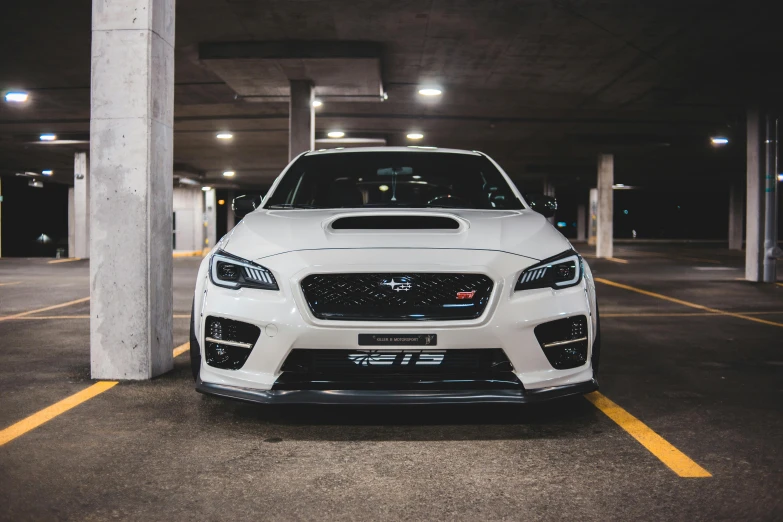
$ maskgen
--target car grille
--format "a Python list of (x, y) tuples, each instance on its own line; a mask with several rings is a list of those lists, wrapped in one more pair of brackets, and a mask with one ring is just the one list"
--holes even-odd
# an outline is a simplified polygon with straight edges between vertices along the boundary
[(384, 321), (454, 320), (474, 319), (481, 316), (490, 298), (493, 284), (492, 280), (482, 274), (436, 273), (349, 273), (345, 274), (312, 274), (302, 280), (301, 287), (310, 310), (316, 318), (325, 320)]
[(523, 389), (521, 384), (513, 371), (513, 367), (502, 349), (459, 349), (455, 350), (417, 349), (352, 350), (338, 349), (294, 349), (284, 361), (282, 372), (272, 389), (279, 390), (338, 390), (361, 389), (392, 390)]

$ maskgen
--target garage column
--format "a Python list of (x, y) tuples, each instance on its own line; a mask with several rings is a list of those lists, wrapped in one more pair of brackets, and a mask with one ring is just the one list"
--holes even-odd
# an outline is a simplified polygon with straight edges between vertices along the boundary
[(312, 82), (305, 80), (290, 80), (289, 133), (289, 161), (304, 151), (313, 150), (315, 145), (315, 111), (313, 107), (314, 91)]
[(588, 205), (589, 213), (588, 238), (587, 237), (588, 245), (592, 246), (596, 245), (597, 224), (598, 192), (596, 188), (592, 188), (589, 192), (589, 207)]
[(742, 250), (743, 232), (742, 228), (743, 222), (743, 211), (742, 192), (736, 184), (732, 184), (730, 188), (729, 205), (729, 216), (728, 241), (730, 250)]
[(148, 379), (172, 369), (172, 236), (173, 182), (174, 0), (127, 0), (117, 1), (93, 0), (92, 11), (91, 109), (90, 258), (91, 297), (90, 340), (92, 379)]
[(586, 206), (583, 204), (579, 204), (577, 208), (577, 241), (585, 241), (586, 239), (587, 215), (586, 210)]
[(613, 257), (613, 185), (614, 181), (613, 174), (613, 154), (599, 154), (598, 159), (597, 206), (596, 254), (598, 258), (609, 258)]
[(765, 174), (764, 133), (762, 126), (762, 117), (759, 110), (754, 108), (747, 112), (747, 143), (746, 160), (747, 164), (746, 179), (746, 244), (745, 277), (748, 281), (761, 282), (763, 278), (765, 208), (764, 201)]
[(235, 216), (232, 208), (232, 204), (233, 200), (236, 196), (234, 192), (230, 191), (227, 195), (224, 206), (226, 213), (226, 227), (227, 232), (232, 230), (236, 224)]
[(89, 230), (90, 230), (89, 193), (89, 171), (88, 156), (86, 152), (76, 152), (74, 155), (74, 177), (73, 200), (73, 250), (69, 250), (68, 257), (85, 259), (90, 257)]

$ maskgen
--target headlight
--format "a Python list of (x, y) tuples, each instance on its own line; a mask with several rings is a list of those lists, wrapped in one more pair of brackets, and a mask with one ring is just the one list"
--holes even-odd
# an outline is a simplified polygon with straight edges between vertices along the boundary
[(583, 269), (581, 257), (572, 250), (570, 250), (543, 261), (523, 271), (516, 284), (515, 291), (542, 288), (548, 288), (559, 289), (574, 286), (581, 281)]
[(226, 288), (237, 289), (242, 287), (273, 290), (278, 290), (279, 288), (274, 277), (270, 271), (261, 265), (236, 257), (219, 249), (210, 259), (210, 277), (213, 284)]

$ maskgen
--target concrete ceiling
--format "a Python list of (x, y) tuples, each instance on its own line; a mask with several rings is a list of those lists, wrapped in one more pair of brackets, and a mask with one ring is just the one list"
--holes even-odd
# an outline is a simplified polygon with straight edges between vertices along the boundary
[[(721, 186), (744, 175), (744, 110), (757, 101), (779, 105), (783, 43), (775, 17), (769, 15), (774, 2), (606, 0), (451, 1), (179, 0), (176, 19), (175, 170), (218, 182), (226, 168), (238, 172), (232, 183), (248, 188), (266, 185), (286, 165), (288, 112), (284, 84), (260, 80), (317, 66), (265, 64), (246, 74), (203, 52), (237, 42), (364, 42), (378, 50), (362, 70), (376, 69), (376, 78), (364, 73), (355, 94), (381, 83), (389, 100), (364, 102), (325, 98), (316, 115), (317, 137), (338, 128), (349, 136), (381, 139), (390, 145), (406, 144), (405, 133), (416, 130), (426, 134), (422, 144), (483, 150), (491, 155), (517, 179), (533, 179), (548, 174), (557, 186), (589, 186), (594, 180), (596, 153), (616, 152), (616, 180), (627, 184)], [(0, 104), (0, 174), (55, 169), (55, 181), (71, 182), (73, 150), (86, 145), (43, 145), (36, 143), (40, 132), (54, 132), (61, 138), (84, 141), (89, 135), (90, 0), (28, 1), (4, 5), (0, 26), (0, 90), (26, 89), (32, 97), (25, 105)], [(439, 84), (445, 93), (439, 98), (422, 98), (416, 91), (423, 84)], [(718, 150), (709, 145), (710, 135), (729, 135), (732, 143)], [(223, 129), (235, 133), (230, 143), (216, 140), (214, 134)], [(327, 77), (331, 71), (320, 69), (315, 73)]]

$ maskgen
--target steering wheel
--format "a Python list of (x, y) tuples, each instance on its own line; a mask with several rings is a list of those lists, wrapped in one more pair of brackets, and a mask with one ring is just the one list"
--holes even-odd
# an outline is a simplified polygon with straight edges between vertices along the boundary
[(468, 206), (468, 201), (464, 199), (457, 196), (444, 195), (440, 195), (433, 198), (427, 202), (428, 205), (449, 203), (448, 204), (456, 207), (461, 206)]

